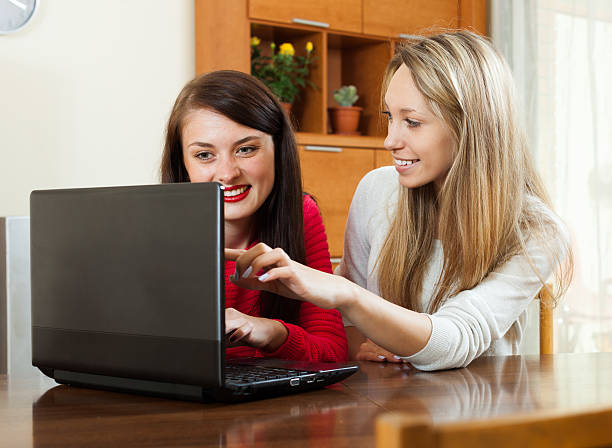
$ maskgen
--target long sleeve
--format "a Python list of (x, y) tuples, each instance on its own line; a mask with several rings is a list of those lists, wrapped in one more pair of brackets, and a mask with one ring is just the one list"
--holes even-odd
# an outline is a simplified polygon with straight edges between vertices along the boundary
[[(450, 299), (440, 307), (438, 311), (430, 316), (432, 323), (432, 334), (426, 346), (419, 352), (405, 359), (421, 370), (436, 370), (467, 366), (476, 358), (490, 351), (494, 354), (516, 354), (523, 329), (525, 312), (529, 304), (535, 297), (542, 285), (541, 281), (531, 265), (532, 262), (542, 278), (547, 279), (552, 273), (554, 267), (549, 251), (534, 241), (530, 241), (527, 246), (530, 262), (525, 254), (516, 255), (499, 268), (492, 272), (480, 283), (472, 289), (463, 291)], [(561, 223), (557, 222), (560, 234), (553, 247), (557, 253), (566, 254), (569, 237)]]
[[(282, 322), (289, 332), (287, 341), (276, 351), (272, 353), (262, 353), (262, 356), (311, 361), (345, 361), (348, 356), (348, 348), (346, 335), (340, 314), (337, 310), (326, 310), (303, 301), (300, 308), (299, 320), (297, 325)], [(303, 201), (304, 205), (304, 237), (306, 256), (306, 265), (331, 274), (331, 266), (327, 239), (319, 210), (313, 199), (305, 194)]]

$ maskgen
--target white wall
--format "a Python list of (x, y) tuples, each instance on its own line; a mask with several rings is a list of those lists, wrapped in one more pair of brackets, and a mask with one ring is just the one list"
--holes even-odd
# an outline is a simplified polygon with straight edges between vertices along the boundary
[(41, 0), (39, 10), (31, 23), (18, 33), (0, 37), (0, 216), (29, 214), (29, 194), (34, 189), (155, 183), (163, 144), (164, 126), (175, 98), (182, 87), (195, 73), (194, 10), (193, 0)]

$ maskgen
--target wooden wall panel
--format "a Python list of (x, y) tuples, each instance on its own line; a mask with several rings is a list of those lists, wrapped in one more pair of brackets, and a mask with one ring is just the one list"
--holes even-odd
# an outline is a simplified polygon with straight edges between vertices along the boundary
[(298, 2), (270, 0), (249, 0), (249, 17), (255, 19), (268, 20), (287, 23), (292, 23), (294, 18), (317, 21), (329, 24), (330, 29), (354, 32), (362, 32), (362, 0), (310, 0), (306, 2)]
[(459, 26), (476, 32), (482, 35), (488, 35), (487, 22), (487, 15), (486, 0), (460, 0), (459, 6)]
[(250, 37), (249, 24), (247, 18), (247, 2), (243, 0), (195, 0), (195, 27), (196, 75), (214, 70), (229, 69), (238, 70), (250, 74)]
[(434, 27), (455, 28), (458, 24), (458, 14), (459, 6), (457, 0), (438, 0), (434, 1), (412, 0), (364, 0), (363, 5), (364, 15), (364, 33), (398, 38), (402, 34), (411, 34), (420, 33)]

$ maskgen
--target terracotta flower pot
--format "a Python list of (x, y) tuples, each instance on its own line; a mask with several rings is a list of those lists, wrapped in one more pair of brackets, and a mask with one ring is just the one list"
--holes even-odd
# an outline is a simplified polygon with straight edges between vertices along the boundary
[(329, 108), (333, 132), (336, 134), (351, 135), (361, 135), (358, 130), (360, 114), (363, 109), (364, 108), (356, 106), (342, 106), (340, 107), (335, 107)]

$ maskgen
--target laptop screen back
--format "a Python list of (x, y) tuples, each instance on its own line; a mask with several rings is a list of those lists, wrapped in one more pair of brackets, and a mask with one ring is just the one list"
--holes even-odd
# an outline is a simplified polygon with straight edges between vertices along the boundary
[(33, 364), (41, 367), (215, 387), (222, 384), (222, 374), (224, 322), (220, 317), (224, 308), (223, 275), (223, 197), (219, 185), (214, 183), (195, 183), (121, 187), (34, 191), (31, 196), (31, 245)]

